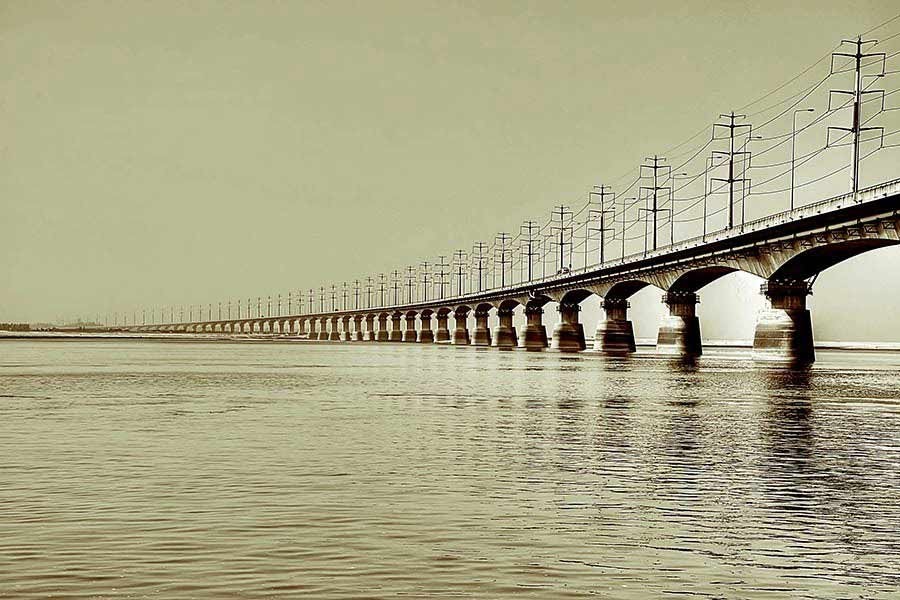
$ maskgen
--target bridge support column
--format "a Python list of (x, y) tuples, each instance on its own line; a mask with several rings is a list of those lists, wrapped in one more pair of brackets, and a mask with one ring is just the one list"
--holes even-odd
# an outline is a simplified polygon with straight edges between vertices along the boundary
[(365, 318), (366, 330), (362, 338), (366, 341), (376, 341), (375, 319), (375, 315), (368, 315)]
[(378, 316), (378, 324), (379, 322), (376, 338), (377, 342), (385, 342), (389, 341), (388, 321), (388, 316), (383, 314)]
[(696, 305), (699, 301), (699, 296), (693, 292), (670, 292), (662, 295), (662, 302), (668, 306), (669, 315), (663, 319), (658, 331), (657, 348), (658, 353), (686, 356), (700, 356), (702, 352), (702, 345), (699, 320), (696, 314)]
[(331, 324), (331, 328), (328, 339), (331, 341), (341, 341), (340, 325), (339, 327), (340, 317), (336, 316), (332, 316), (330, 320)]
[(420, 314), (420, 318), (421, 328), (419, 332), (418, 343), (434, 343), (434, 333), (431, 327), (432, 323), (432, 319), (430, 311), (427, 311)]
[(490, 346), (491, 342), (491, 333), (488, 324), (489, 310), (483, 310), (476, 309), (474, 315), (476, 322), (472, 343), (476, 346)]
[(493, 331), (492, 345), (500, 349), (507, 350), (515, 349), (518, 345), (518, 340), (516, 330), (513, 324), (513, 316), (514, 312), (512, 308), (498, 309), (499, 326)]
[(434, 340), (437, 343), (446, 343), (450, 341), (450, 333), (448, 327), (449, 313), (437, 313), (437, 329)]
[(806, 307), (806, 297), (811, 293), (809, 284), (802, 280), (772, 280), (762, 284), (761, 291), (766, 297), (768, 306), (759, 313), (754, 337), (753, 356), (758, 359), (806, 363), (814, 363), (815, 355), (810, 311)]
[(407, 313), (405, 316), (405, 328), (403, 332), (402, 341), (408, 343), (417, 343), (416, 317), (415, 313)]
[(457, 309), (454, 313), (455, 327), (453, 337), (453, 345), (470, 345), (470, 339), (467, 325), (468, 309)]
[(524, 311), (526, 316), (526, 326), (523, 335), (523, 345), (525, 349), (534, 351), (542, 350), (548, 347), (548, 338), (546, 328), (542, 322), (543, 308), (535, 306), (526, 306)]
[(612, 353), (622, 353), (635, 352), (636, 348), (632, 323), (627, 318), (628, 301), (624, 298), (611, 298), (604, 298), (601, 305), (607, 317), (599, 325), (595, 335), (594, 350)]
[(329, 338), (328, 327), (328, 323), (327, 319), (323, 317), (318, 320), (318, 339), (321, 341), (327, 341)]
[(341, 336), (341, 341), (351, 341), (352, 337), (351, 335), (350, 326), (351, 316), (346, 315), (340, 319), (342, 327)]
[(353, 318), (354, 328), (351, 339), (354, 341), (362, 341), (364, 340), (362, 328), (363, 316), (361, 315), (355, 315)]
[(402, 313), (396, 312), (391, 317), (391, 328), (389, 336), (389, 341), (394, 342), (403, 342), (403, 335), (401, 329), (401, 321)]
[(586, 345), (583, 326), (579, 321), (580, 306), (576, 303), (560, 303), (559, 308), (560, 316), (560, 320), (554, 328), (552, 335), (552, 340), (551, 347), (564, 352), (578, 352), (586, 349)]

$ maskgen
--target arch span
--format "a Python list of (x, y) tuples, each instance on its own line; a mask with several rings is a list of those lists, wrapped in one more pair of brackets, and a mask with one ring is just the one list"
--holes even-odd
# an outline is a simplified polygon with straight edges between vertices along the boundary
[(868, 251), (894, 245), (900, 244), (898, 240), (882, 238), (864, 238), (827, 244), (806, 249), (790, 257), (776, 269), (769, 279), (786, 280), (805, 280), (819, 273), (848, 259)]

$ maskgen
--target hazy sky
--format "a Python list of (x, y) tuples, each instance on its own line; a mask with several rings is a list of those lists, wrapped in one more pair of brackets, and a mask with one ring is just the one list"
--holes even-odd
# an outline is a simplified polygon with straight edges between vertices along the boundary
[[(333, 2), (49, 2), (32, 0), (0, 3), (0, 67), (2, 106), (0, 321), (69, 318), (145, 306), (213, 302), (315, 287), (399, 268), (517, 227), (524, 218), (545, 219), (552, 204), (580, 204), (591, 185), (616, 180), (648, 155), (680, 142), (731, 108), (739, 107), (792, 77), (839, 42), (898, 13), (897, 0), (768, 2)], [(821, 275), (813, 302), (818, 338), (900, 340), (899, 247), (867, 254)], [(705, 292), (701, 310), (705, 335), (734, 338), (751, 331), (758, 281), (732, 275)], [(659, 311), (659, 290), (635, 298), (636, 314)], [(643, 320), (637, 334), (655, 329), (656, 322)], [(885, 28), (886, 36), (900, 31), (899, 21)], [(847, 181), (838, 181), (831, 193), (843, 192)]]

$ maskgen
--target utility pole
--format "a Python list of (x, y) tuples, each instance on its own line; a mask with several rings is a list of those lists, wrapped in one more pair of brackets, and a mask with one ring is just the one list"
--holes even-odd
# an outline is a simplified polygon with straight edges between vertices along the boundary
[(331, 283), (330, 295), (331, 293), (331, 312), (335, 312), (337, 310), (336, 305), (337, 294), (335, 285)]
[(391, 280), (393, 291), (393, 305), (397, 305), (400, 303), (399, 292), (401, 276), (402, 275), (400, 271), (395, 269), (391, 274)]
[[(464, 250), (459, 249), (454, 252), (453, 259), (453, 264), (455, 267), (455, 273), (457, 280), (456, 296), (462, 296), (465, 292), (465, 273), (468, 260), (468, 255)], [(451, 285), (451, 295), (453, 294)]]
[(356, 279), (354, 282), (354, 290), (355, 302), (354, 309), (358, 310), (360, 307), (360, 284), (361, 286), (360, 280)]
[[(666, 210), (659, 208), (658, 193), (662, 190), (669, 190), (668, 186), (659, 186), (660, 170), (665, 171), (667, 176), (671, 171), (671, 166), (662, 164), (666, 159), (655, 155), (652, 157), (646, 157), (645, 160), (651, 164), (641, 164), (639, 174), (640, 178), (652, 177), (653, 186), (639, 186), (639, 192), (648, 191), (648, 202), (652, 199), (651, 205), (640, 210), (646, 211), (645, 220), (647, 215), (652, 214), (652, 249), (656, 250), (658, 246), (658, 219), (657, 214)], [(651, 170), (653, 175), (643, 175), (647, 170)], [(647, 226), (645, 221), (645, 231)]]
[[(834, 127), (828, 127), (827, 135), (832, 129), (850, 132), (853, 136), (852, 149), (852, 193), (856, 202), (860, 202), (858, 195), (859, 187), (860, 141), (860, 133), (864, 131), (880, 130), (883, 139), (884, 127), (861, 127), (862, 96), (866, 94), (882, 94), (882, 109), (885, 95), (884, 90), (863, 90), (862, 81), (864, 76), (877, 77), (883, 77), (885, 73), (886, 53), (863, 53), (864, 46), (877, 43), (877, 40), (862, 40), (860, 35), (856, 40), (842, 40), (840, 45), (849, 44), (854, 46), (854, 53), (840, 52), (832, 53), (831, 73), (834, 73), (834, 57), (848, 57), (854, 59), (854, 90), (831, 90), (829, 94), (829, 110), (832, 110), (831, 103), (831, 93), (853, 95), (853, 107), (852, 124), (850, 128)], [(880, 72), (872, 75), (862, 75), (862, 67), (880, 63)], [(880, 57), (881, 61), (875, 61), (866, 65), (861, 64), (863, 58)]]
[(272, 316), (272, 298), (270, 294), (267, 298), (267, 312), (265, 316), (269, 317)]
[(341, 303), (342, 310), (347, 310), (348, 290), (348, 286), (347, 282), (343, 282), (342, 285), (342, 305)]
[(501, 288), (506, 287), (506, 279), (505, 275), (506, 269), (506, 265), (512, 262), (508, 256), (510, 252), (507, 246), (511, 239), (510, 233), (502, 232), (495, 235), (494, 250), (494, 266), (499, 265), (500, 269)]
[(409, 265), (406, 269), (406, 274), (407, 300), (407, 304), (412, 304), (413, 300), (413, 290), (415, 279), (415, 267)]
[(519, 236), (521, 240), (520, 245), (523, 261), (522, 260), (523, 279), (530, 282), (533, 278), (533, 258), (539, 255), (535, 248), (535, 244), (538, 240), (534, 237), (534, 233), (539, 230), (538, 223), (527, 219), (520, 227), (520, 231)]
[(371, 276), (367, 276), (366, 281), (366, 309), (372, 308), (371, 300), (373, 291), (373, 279)]
[(228, 300), (227, 303), (227, 316), (228, 320), (231, 320), (231, 307), (232, 303), (231, 300)]
[[(557, 274), (562, 273), (567, 269), (565, 261), (565, 245), (571, 245), (571, 241), (565, 242), (565, 235), (568, 231), (570, 239), (571, 237), (571, 226), (570, 222), (573, 217), (573, 212), (566, 206), (560, 205), (555, 207), (551, 213), (551, 223), (554, 217), (559, 219), (559, 225), (551, 224), (551, 233), (554, 235), (558, 234), (558, 239), (557, 243), (559, 251), (559, 262)], [(569, 270), (571, 266), (571, 255), (569, 261)]]
[(379, 273), (379, 284), (380, 302), (379, 306), (384, 308), (385, 304), (386, 287), (387, 279), (385, 273)]
[(288, 303), (287, 307), (287, 311), (289, 315), (293, 314), (292, 307), (292, 291), (289, 291), (287, 297)]
[(218, 320), (221, 320), (222, 318), (222, 303), (220, 300), (218, 303)]
[(445, 286), (449, 284), (446, 279), (448, 273), (447, 269), (450, 265), (446, 262), (447, 258), (445, 255), (438, 256), (439, 262), (435, 265), (438, 270), (436, 274), (439, 278), (437, 283), (438, 287), (438, 296), (440, 300), (444, 300), (444, 294)]
[(319, 304), (320, 306), (320, 313), (324, 313), (325, 311), (324, 305), (325, 299), (325, 288), (324, 286), (320, 286), (319, 298), (320, 302)]
[(675, 220), (677, 203), (676, 199), (677, 185), (677, 177), (684, 177), (690, 175), (686, 172), (681, 172), (676, 174), (671, 175), (672, 186), (670, 198), (670, 244), (674, 245), (675, 241), (674, 230), (674, 224)]
[(716, 139), (715, 136), (716, 127), (724, 128), (728, 129), (729, 149), (727, 153), (723, 151), (713, 151), (713, 154), (728, 155), (728, 178), (712, 178), (713, 181), (723, 181), (728, 183), (729, 188), (728, 221), (728, 229), (734, 228), (734, 184), (738, 182), (743, 184), (747, 179), (743, 177), (739, 178), (735, 178), (734, 166), (735, 162), (735, 156), (739, 154), (745, 154), (745, 151), (735, 152), (735, 140), (736, 132), (742, 128), (750, 128), (751, 124), (744, 124), (736, 123), (736, 119), (744, 119), (747, 115), (736, 115), (733, 111), (729, 114), (719, 114), (720, 118), (728, 119), (728, 123), (714, 123), (713, 128), (713, 138)]
[(484, 251), (488, 248), (485, 242), (480, 241), (473, 245), (473, 260), (477, 265), (476, 269), (478, 274), (478, 292), (483, 291), (483, 282), (484, 260)]
[[(608, 190), (609, 186), (602, 185), (598, 186), (593, 186), (593, 190), (589, 191), (589, 203), (592, 196), (600, 196), (600, 209), (588, 209), (588, 217), (585, 223), (586, 228), (584, 256), (585, 268), (587, 268), (588, 252), (588, 241), (591, 232), (599, 232), (600, 236), (599, 255), (599, 264), (602, 265), (605, 261), (605, 234), (607, 231), (614, 232), (614, 228), (606, 226), (606, 215), (611, 213), (614, 222), (615, 217), (615, 213), (614, 209), (608, 209), (606, 203), (607, 195), (615, 206), (615, 193)], [(599, 222), (599, 227), (591, 228), (589, 224), (595, 217)]]
[(422, 261), (421, 268), (423, 276), (423, 281), (422, 279), (423, 287), (423, 291), (424, 301), (428, 302), (428, 282), (429, 268), (430, 264), (426, 261)]
[(282, 302), (282, 298), (281, 293), (277, 294), (277, 315), (275, 315), (279, 317), (283, 315), (281, 315)]

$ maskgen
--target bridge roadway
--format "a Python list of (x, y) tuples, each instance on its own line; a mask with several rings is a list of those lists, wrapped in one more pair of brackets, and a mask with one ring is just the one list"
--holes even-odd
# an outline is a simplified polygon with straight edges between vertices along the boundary
[[(702, 354), (700, 326), (696, 311), (700, 288), (735, 270), (750, 272), (764, 279), (761, 290), (768, 302), (758, 316), (753, 345), (756, 358), (805, 362), (814, 361), (812, 324), (806, 301), (816, 276), (829, 267), (868, 250), (900, 243), (900, 179), (861, 190), (855, 199), (850, 193), (725, 229), (646, 252), (637, 253), (574, 272), (453, 297), (367, 308), (280, 316), (134, 326), (126, 330), (140, 332), (196, 332), (296, 334), (322, 340), (467, 344), (536, 350), (548, 347), (575, 352), (587, 349), (583, 326), (579, 321), (580, 304), (592, 296), (598, 296), (606, 318), (598, 324), (594, 349), (615, 354), (635, 351), (633, 326), (627, 315), (629, 297), (649, 284), (661, 288), (668, 313), (659, 326), (657, 352), (689, 356)], [(560, 320), (549, 337), (542, 322), (543, 307), (552, 301), (559, 303)], [(513, 309), (523, 305), (527, 323), (520, 336), (513, 324)], [(496, 311), (499, 325), (491, 331), (488, 325), (490, 311)], [(468, 314), (474, 313), (475, 329), (469, 333)], [(455, 329), (448, 327), (451, 316)]]

